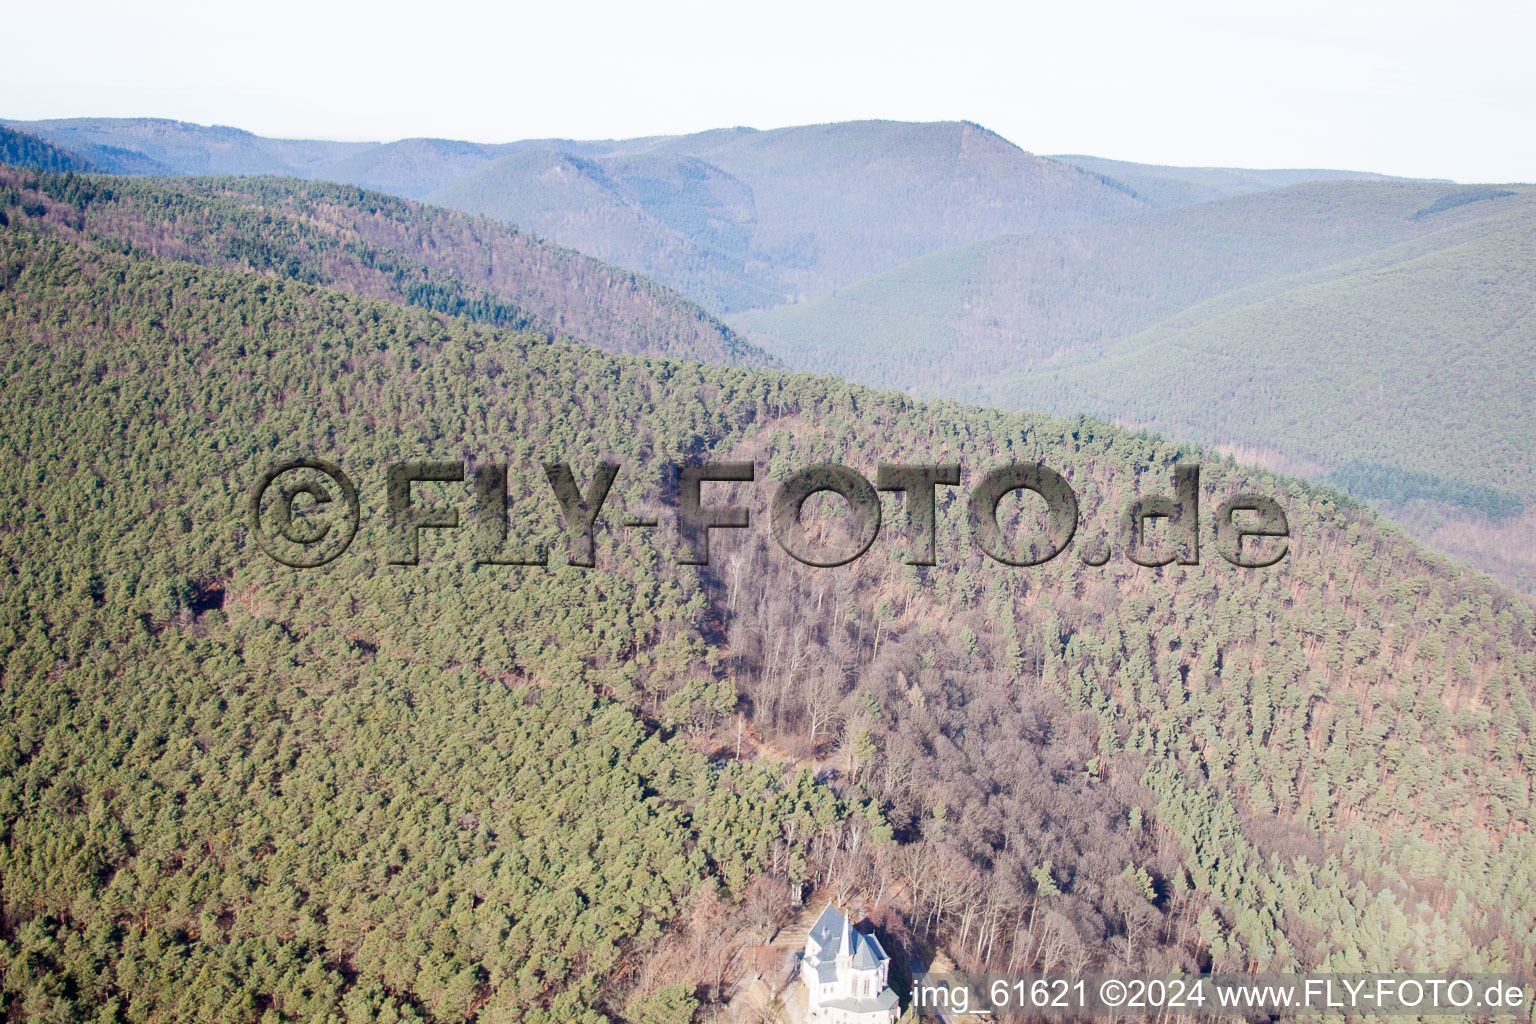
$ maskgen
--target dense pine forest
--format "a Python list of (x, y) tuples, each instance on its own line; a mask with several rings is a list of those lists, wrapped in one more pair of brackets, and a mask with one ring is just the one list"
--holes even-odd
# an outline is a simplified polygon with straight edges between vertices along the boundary
[[(893, 940), (947, 951), (960, 966), (1024, 969), (1519, 969), (1535, 962), (1536, 609), (1518, 594), (1429, 552), (1340, 492), (1103, 423), (916, 400), (826, 377), (603, 351), (535, 316), (502, 315), (489, 285), (462, 309), (412, 295), (403, 280), (475, 280), (383, 234), (446, 231), (440, 214), (384, 200), (366, 222), (335, 190), (270, 181), (161, 182), (14, 172), (0, 194), (0, 341), (3, 345), (0, 644), (0, 1011), (17, 1020), (627, 1021), (666, 1024), (709, 1019), (768, 932), (812, 892), (855, 893), (888, 909)], [(910, 565), (902, 504), (887, 497), (884, 529), (868, 555), (835, 570), (795, 563), (766, 531), (774, 484), (806, 464), (959, 461), (968, 487), (991, 465), (1040, 461), (1066, 475), (1080, 499), (1080, 534), (1118, 542), (1102, 567), (1068, 555), (1026, 570), (987, 560), (969, 537), (963, 488), (939, 488), (938, 565)], [(1247, 490), (1276, 497), (1290, 520), (1289, 554), (1271, 569), (1133, 564), (1112, 527), (1133, 496), (1172, 491), (1175, 465), (1200, 462), (1203, 508)], [(247, 531), (246, 501), (263, 470), (290, 454), (340, 463), (363, 493), (358, 539), (331, 565), (295, 571), (268, 560)], [(549, 568), (482, 564), (471, 483), (419, 487), (422, 506), (461, 510), (462, 528), (423, 531), (419, 566), (389, 564), (384, 467), (408, 459), (507, 463), (512, 550), (538, 542), (556, 553)], [(712, 494), (753, 508), (752, 529), (714, 533), (709, 566), (681, 565), (671, 532), (625, 529), (623, 514), (669, 509), (663, 466), (705, 458), (752, 461), (758, 480)], [(597, 529), (595, 569), (573, 565), (541, 463), (557, 460), (587, 482), (604, 460), (622, 467)], [(1005, 504), (1008, 528), (1027, 528), (1032, 509)], [(841, 522), (830, 504), (811, 510), (830, 536)], [(377, 263), (418, 259), (402, 279)]]

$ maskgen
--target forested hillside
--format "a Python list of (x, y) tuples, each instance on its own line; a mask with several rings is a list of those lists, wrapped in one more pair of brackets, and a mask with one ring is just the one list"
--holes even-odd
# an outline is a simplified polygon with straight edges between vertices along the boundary
[(635, 560), (609, 574), (397, 574), (369, 557), (306, 579), (264, 560), (239, 525), (248, 481), (276, 451), (332, 451), (354, 469), (395, 456), (408, 433), (428, 454), (527, 443), (576, 459), (596, 441), (631, 457), (646, 445), (676, 456), (701, 444), (699, 410), (687, 395), (654, 394), (649, 430), (603, 416), (611, 377), (577, 371), (600, 354), (280, 280), (98, 253), (15, 230), (0, 231), (5, 390), (4, 585), (0, 829), (4, 906), (0, 1010), (29, 1019), (311, 1019), (599, 1021), (601, 1007), (649, 1022), (647, 1006), (693, 1005), (695, 984), (642, 988), (649, 953), (703, 981), (709, 964), (658, 944), (659, 936), (720, 927), (753, 878), (775, 872), (780, 898), (880, 832), (878, 813), (769, 766), (714, 769), (681, 741), (665, 740), (593, 688), (622, 693), (637, 656), (677, 683), (712, 670), (699, 643), (706, 607), (688, 576), (658, 578)]
[(0, 125), (0, 163), (50, 172), (90, 171), (96, 169), (90, 162), (35, 136)]
[[(1374, 501), (1407, 494), (1391, 509), (1449, 552), (1531, 590), (1536, 587), (1536, 556), (1529, 555), (1536, 518), (1522, 519), (1522, 509), (1536, 503), (1536, 420), (1525, 383), (1536, 373), (1536, 249), (1536, 191), (1530, 187), (1348, 182), (1320, 183), (1064, 229), (1046, 230), (933, 254), (809, 303), (743, 315), (737, 325), (787, 363), (912, 392), (1070, 414), (1084, 412), (1166, 431), (1320, 478), (1364, 462), (1371, 477), (1346, 472), (1329, 478)], [(1383, 479), (1413, 480), (1416, 473), (1431, 477), (1406, 489)]]
[[(17, 206), (0, 234), (0, 341), (9, 385), (0, 396), (5, 583), (0, 601), (0, 858), (5, 1012), (52, 1019), (626, 1020), (680, 1024), (744, 970), (734, 951), (810, 886), (837, 887), (894, 903), (914, 933), (942, 943), (963, 967), (1511, 969), (1536, 959), (1536, 833), (1532, 833), (1536, 614), (1527, 602), (1428, 553), (1336, 492), (1090, 421), (919, 402), (826, 378), (631, 357), (280, 277), (131, 253), (37, 229)], [(1240, 570), (1213, 556), (1196, 566), (1137, 567), (1119, 550), (1100, 568), (1069, 555), (1028, 570), (986, 560), (966, 532), (963, 489), (940, 488), (938, 566), (910, 566), (898, 503), (868, 555), (835, 571), (800, 566), (772, 544), (765, 511), (775, 481), (809, 463), (962, 462), (968, 486), (989, 466), (1037, 459), (1064, 473), (1078, 493), (1084, 537), (1107, 528), (1133, 495), (1170, 491), (1174, 465), (1200, 459), (1203, 509), (1240, 490), (1274, 495), (1290, 517), (1289, 555), (1271, 570)], [(356, 542), (328, 567), (294, 572), (261, 555), (246, 528), (248, 494), (263, 470), (289, 453), (335, 460), (359, 483), (363, 514)], [(470, 483), (418, 487), (420, 506), (463, 510), (463, 529), (424, 531), (420, 566), (388, 565), (383, 467), (404, 458), (509, 463), (510, 552), (539, 540), (557, 553), (549, 569), (475, 563), (485, 535)], [(662, 466), (713, 457), (752, 460), (760, 482), (708, 495), (754, 508), (752, 530), (716, 532), (709, 567), (679, 566), (672, 534), (620, 527), (625, 514), (669, 507)], [(570, 565), (541, 461), (568, 461), (583, 482), (605, 457), (623, 466), (597, 530), (595, 570)], [(830, 789), (769, 761), (709, 767), (696, 752), (737, 712), (773, 747), (838, 768)], [(1005, 504), (1010, 534), (1031, 517)]]
[(648, 280), (500, 224), (349, 187), (276, 178), (201, 178), (177, 179), (37, 175), (0, 166), (0, 216), (14, 218), (25, 229), (84, 241), (111, 251), (135, 251), (302, 280), (548, 336), (570, 336), (608, 350), (697, 359), (721, 364), (768, 365), (772, 360), (692, 302)]

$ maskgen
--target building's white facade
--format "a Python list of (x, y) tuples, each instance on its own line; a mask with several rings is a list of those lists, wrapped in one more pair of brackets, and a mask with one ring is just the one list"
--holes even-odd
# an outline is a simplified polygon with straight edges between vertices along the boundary
[(876, 938), (853, 929), (848, 918), (830, 904), (810, 930), (801, 959), (800, 976), (808, 991), (808, 1021), (817, 1024), (894, 1024), (898, 1015), (898, 999), (888, 985), (889, 957)]

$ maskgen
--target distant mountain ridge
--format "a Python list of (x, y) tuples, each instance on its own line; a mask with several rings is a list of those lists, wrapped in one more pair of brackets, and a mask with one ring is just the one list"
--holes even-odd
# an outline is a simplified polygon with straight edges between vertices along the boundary
[(1126, 190), (1155, 208), (1168, 208), (1320, 181), (1403, 181), (1420, 180), (1367, 172), (1330, 169), (1251, 169), (1247, 168), (1153, 165), (1082, 155), (1056, 155), (1051, 158), (1103, 177), (1106, 181), (1123, 186)]
[(1145, 203), (1087, 173), (1026, 152), (987, 129), (965, 121), (925, 124), (870, 121), (769, 130), (731, 128), (693, 134), (610, 141), (532, 140), (493, 146), (410, 139), (354, 155), (317, 174), (501, 219), (678, 288), (716, 313), (770, 306), (815, 295), (926, 252), (1013, 231), (1111, 217), (1145, 208)]
[[(9, 127), (34, 134), (92, 160), (104, 170), (116, 173), (189, 174), (271, 174), (307, 177), (356, 151), (376, 144), (265, 138), (230, 126), (206, 126), (160, 118), (74, 118), (31, 122), (3, 121)], [(109, 157), (113, 151), (131, 154), (147, 164)], [(109, 154), (107, 159), (99, 159), (97, 153)]]
[(717, 315), (804, 301), (933, 251), (1039, 228), (1076, 224), (1314, 180), (1382, 178), (1351, 171), (1246, 171), (1233, 169), (1152, 167), (1093, 157), (1039, 157), (973, 122), (858, 121), (763, 130), (735, 127), (682, 135), (613, 140), (531, 139), (495, 144), (428, 138), (356, 143), (265, 138), (239, 129), (156, 119), (79, 119), (7, 123), (87, 158), (103, 170), (120, 173), (280, 175), (336, 181), (490, 216), (679, 289)]

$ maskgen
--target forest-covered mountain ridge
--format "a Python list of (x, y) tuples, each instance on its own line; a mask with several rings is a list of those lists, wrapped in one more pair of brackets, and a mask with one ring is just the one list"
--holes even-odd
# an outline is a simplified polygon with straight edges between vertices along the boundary
[(688, 299), (640, 276), (485, 219), (346, 186), (272, 177), (172, 178), (40, 174), (0, 166), (0, 188), (8, 197), (5, 214), (26, 229), (74, 239), (115, 251), (133, 251), (302, 280), (525, 331), (573, 337), (603, 349), (729, 364), (767, 366), (773, 360)]

